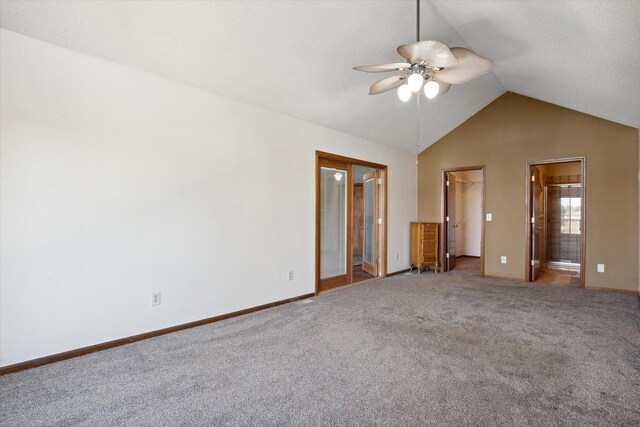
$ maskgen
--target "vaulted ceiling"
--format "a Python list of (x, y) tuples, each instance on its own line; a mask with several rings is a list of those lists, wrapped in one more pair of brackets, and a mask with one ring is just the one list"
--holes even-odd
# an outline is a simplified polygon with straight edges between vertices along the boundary
[[(25, 1), (3, 0), (0, 4), (0, 27), (55, 44), (159, 75), (393, 147), (415, 152), (416, 132), (416, 104), (400, 102), (394, 91), (375, 96), (367, 95), (370, 84), (386, 75), (357, 73), (350, 68), (357, 65), (400, 61), (395, 47), (415, 40), (415, 1), (267, 1), (165, 2)], [(640, 127), (640, 29), (640, 2), (628, 1), (538, 1), (518, 2), (488, 1), (422, 1), (421, 38), (439, 40), (450, 46), (466, 46), (495, 61), (495, 71), (468, 83), (453, 87), (449, 94), (421, 104), (421, 141), (423, 150), (508, 90), (635, 127)]]

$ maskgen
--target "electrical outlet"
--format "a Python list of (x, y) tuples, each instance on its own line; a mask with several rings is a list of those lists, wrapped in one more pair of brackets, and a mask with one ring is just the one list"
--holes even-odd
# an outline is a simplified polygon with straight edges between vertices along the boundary
[(152, 306), (156, 306), (161, 304), (161, 293), (159, 292), (155, 292), (153, 293), (152, 294)]
[(398, 261), (399, 259), (399, 253), (395, 253), (395, 260)]
[(288, 281), (290, 281), (294, 280), (294, 272), (293, 270), (289, 270), (288, 273), (288, 277), (287, 275)]
[(605, 271), (605, 265), (603, 264), (597, 264), (597, 272), (602, 273), (606, 272)]
[(507, 257), (505, 256), (501, 256), (501, 262), (502, 264), (506, 264), (507, 262)]
[(486, 213), (486, 221), (491, 222), (492, 220), (492, 213)]

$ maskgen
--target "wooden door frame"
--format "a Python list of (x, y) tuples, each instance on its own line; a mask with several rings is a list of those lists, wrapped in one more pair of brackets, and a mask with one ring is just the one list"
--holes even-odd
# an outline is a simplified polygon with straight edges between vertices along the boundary
[[(353, 186), (354, 202), (355, 200), (355, 193), (357, 188), (362, 188), (363, 196), (364, 198), (364, 187), (363, 183), (354, 183)], [(355, 242), (356, 241), (352, 242), (352, 253), (354, 252), (355, 248)], [(364, 250), (364, 242), (361, 242), (361, 252), (365, 251)], [(352, 234), (354, 229), (354, 225), (352, 222)], [(353, 206), (353, 211), (355, 211), (355, 203)], [(363, 252), (359, 255), (363, 257)], [(364, 239), (364, 232), (363, 234), (363, 241)], [(363, 216), (364, 214), (364, 208), (363, 210)]]
[[(543, 174), (541, 170), (537, 169), (533, 166), (529, 166), (529, 171), (535, 173), (531, 174), (530, 185), (530, 192), (535, 186), (535, 191), (531, 193), (529, 199), (531, 202), (531, 210), (530, 217), (531, 219), (529, 223), (531, 236), (530, 249), (535, 249), (535, 252), (531, 251), (531, 257), (529, 271), (532, 281), (539, 277), (544, 267), (545, 252), (544, 251), (544, 243), (546, 239), (546, 208), (544, 196), (545, 190), (545, 186), (544, 182), (535, 182), (535, 179), (542, 181)], [(539, 243), (540, 247), (536, 247), (536, 238), (538, 223), (541, 213), (544, 219)], [(536, 272), (535, 257), (540, 256), (539, 262)], [(539, 205), (534, 217), (534, 210), (536, 207), (536, 198)], [(536, 193), (539, 188), (540, 193)], [(538, 198), (542, 198), (542, 203)]]
[(480, 273), (481, 277), (485, 275), (485, 223), (486, 177), (486, 170), (485, 165), (478, 165), (476, 166), (471, 166), (448, 168), (441, 169), (441, 214), (440, 257), (442, 265), (440, 271), (447, 271), (443, 268), (446, 261), (446, 252), (448, 243), (447, 238), (446, 209), (447, 194), (446, 181), (446, 177), (447, 173), (463, 172), (467, 171), (480, 170), (482, 177), (481, 202), (481, 231), (480, 254), (480, 262), (481, 266)]
[[(377, 246), (372, 243), (373, 255), (372, 253), (373, 263), (366, 262), (364, 255), (367, 240), (366, 235), (366, 226), (363, 236), (363, 247), (362, 270), (375, 277), (378, 277), (380, 269), (378, 259), (381, 259), (380, 248), (380, 235), (379, 231), (381, 227), (376, 219), (381, 218), (380, 205), (380, 191), (378, 191), (378, 184), (379, 174), (376, 169), (363, 175), (363, 198), (364, 212), (366, 212), (366, 200), (365, 183), (369, 180), (373, 180), (373, 205), (372, 207), (374, 215), (372, 224), (373, 228), (373, 241), (377, 242)], [(370, 265), (372, 270), (377, 274), (373, 274), (365, 268), (365, 264)]]
[(586, 213), (587, 183), (586, 156), (578, 156), (574, 157), (560, 158), (532, 161), (528, 161), (526, 165), (525, 190), (525, 246), (525, 281), (531, 282), (531, 243), (532, 239), (531, 232), (531, 216), (532, 212), (531, 195), (531, 170), (533, 166), (562, 163), (580, 162), (581, 178), (581, 245), (580, 268), (580, 288), (585, 288), (586, 268), (586, 231), (587, 217)]
[[(317, 161), (317, 175), (318, 185), (320, 185), (320, 172), (321, 168), (334, 168), (338, 170), (344, 170), (346, 174), (345, 181), (345, 196), (346, 200), (345, 207), (346, 215), (345, 234), (345, 257), (352, 249), (352, 239), (349, 237), (352, 232), (352, 207), (353, 197), (348, 194), (349, 191), (353, 191), (353, 183), (352, 164), (338, 159), (320, 158)], [(330, 288), (342, 286), (352, 282), (352, 271), (347, 262), (345, 273), (325, 279), (325, 287), (330, 285)], [(320, 212), (318, 207), (316, 223), (318, 230), (320, 227)], [(319, 193), (316, 200), (319, 205), (320, 198)]]
[(320, 209), (321, 205), (320, 194), (321, 183), (320, 170), (320, 166), (321, 160), (326, 161), (335, 161), (348, 163), (349, 167), (347, 181), (347, 234), (347, 252), (349, 261), (347, 267), (348, 282), (345, 286), (352, 284), (353, 258), (351, 221), (353, 216), (353, 208), (352, 204), (353, 194), (353, 165), (369, 167), (383, 171), (383, 186), (382, 191), (383, 203), (381, 204), (383, 209), (382, 217), (383, 221), (383, 226), (379, 228), (380, 235), (379, 245), (381, 249), (378, 278), (382, 278), (387, 277), (387, 247), (388, 213), (388, 167), (385, 165), (317, 150), (315, 171), (316, 179), (316, 197), (315, 240), (315, 295), (320, 294)]

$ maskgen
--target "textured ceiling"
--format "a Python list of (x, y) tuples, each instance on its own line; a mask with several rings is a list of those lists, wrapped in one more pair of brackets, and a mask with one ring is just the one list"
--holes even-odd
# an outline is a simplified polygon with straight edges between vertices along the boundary
[(435, 7), (456, 30), (472, 47), (496, 62), (494, 74), (507, 90), (637, 128), (640, 128), (640, 1), (468, 1), (434, 1)]
[[(171, 2), (167, 1), (141, 2), (3, 1), (0, 5), (0, 25), (4, 28), (78, 51), (157, 74), (373, 141), (415, 152), (416, 130), (415, 104), (403, 104), (394, 91), (376, 96), (368, 96), (369, 85), (390, 74), (368, 74), (354, 71), (350, 68), (356, 65), (399, 61), (396, 46), (415, 40), (415, 3), (402, 1), (295, 1)], [(494, 76), (487, 75), (472, 82), (453, 88), (446, 96), (422, 105), (422, 133), (423, 147), (439, 139), (505, 91)], [(454, 46), (466, 46), (461, 37), (426, 4), (423, 4), (422, 38), (433, 38)]]
[[(42, 40), (179, 81), (373, 141), (414, 152), (416, 137), (416, 104), (400, 102), (394, 91), (376, 96), (367, 96), (369, 84), (389, 74), (368, 74), (352, 71), (351, 66), (398, 61), (396, 46), (415, 40), (415, 1), (325, 1), (319, 2), (287, 1), (145, 2), (4, 1), (0, 2), (0, 27)], [(631, 24), (639, 20), (638, 3), (626, 2), (422, 2), (422, 39), (436, 39), (452, 46), (466, 46), (496, 61), (495, 72), (454, 88), (445, 96), (421, 104), (421, 137), (422, 149), (439, 139), (507, 90), (517, 92), (636, 127), (640, 126), (638, 83), (638, 29)]]

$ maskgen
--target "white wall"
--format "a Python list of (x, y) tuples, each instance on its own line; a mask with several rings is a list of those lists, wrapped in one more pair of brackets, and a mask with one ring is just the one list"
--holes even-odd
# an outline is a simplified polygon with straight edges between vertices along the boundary
[(482, 185), (478, 183), (482, 181), (482, 172), (478, 170), (474, 171), (467, 171), (455, 172), (456, 182), (457, 221), (459, 225), (456, 230), (457, 256), (465, 255), (470, 256), (480, 256), (481, 252), (481, 233), (482, 219), (481, 215), (482, 191)]
[[(408, 268), (409, 222), (416, 219), (416, 155), (373, 143), (274, 112), (226, 98), (193, 87), (1, 30), (0, 61), (0, 229), (0, 365), (6, 365), (313, 292), (314, 284), (315, 149), (389, 165), (388, 272)], [(162, 291), (162, 306), (150, 307), (150, 298), (153, 291)], [(295, 280), (286, 281), (288, 269), (295, 270)]]

